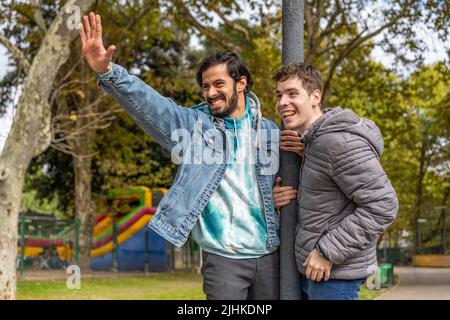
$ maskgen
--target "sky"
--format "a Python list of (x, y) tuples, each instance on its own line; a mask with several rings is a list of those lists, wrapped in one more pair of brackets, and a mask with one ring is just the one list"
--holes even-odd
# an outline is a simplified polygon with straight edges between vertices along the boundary
[[(425, 64), (431, 64), (437, 61), (446, 59), (447, 55), (445, 48), (441, 40), (439, 40), (435, 34), (429, 32), (425, 26), (419, 26), (416, 31), (419, 37), (426, 43), (429, 50), (425, 56)], [(11, 126), (13, 117), (13, 110), (12, 106), (8, 106), (6, 114), (0, 118), (0, 152), (2, 150)], [(394, 63), (394, 58), (383, 52), (380, 47), (375, 47), (371, 55), (373, 59), (383, 64), (387, 67), (392, 68)], [(0, 80), (6, 74), (8, 62), (10, 58), (6, 48), (0, 44)], [(19, 97), (17, 93), (16, 98), (16, 105)], [(376, 37), (374, 41), (378, 40)], [(380, 38), (383, 35), (379, 35)]]
[[(12, 117), (13, 119), (12, 110), (12, 106), (8, 106), (8, 111), (4, 116), (0, 118), (0, 151), (2, 150), (12, 123)], [(6, 73), (7, 69), (8, 60), (7, 51), (5, 47), (1, 45), (0, 46), (0, 79), (2, 79)]]

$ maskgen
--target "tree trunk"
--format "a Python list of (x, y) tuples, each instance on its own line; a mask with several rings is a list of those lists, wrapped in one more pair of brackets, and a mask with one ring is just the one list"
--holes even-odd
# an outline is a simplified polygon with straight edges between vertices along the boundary
[(0, 180), (0, 299), (14, 299), (16, 288), (16, 256), (18, 225), (18, 218), (19, 206), (21, 198), (21, 190), (23, 182), (23, 175), (19, 175), (16, 168), (7, 169), (3, 167)]
[(18, 104), (16, 113), (11, 130), (0, 158), (0, 299), (15, 299), (16, 291), (16, 260), (18, 220), (24, 177), (30, 162), (33, 157), (46, 149), (50, 143), (50, 108), (48, 102), (54, 79), (61, 65), (67, 61), (70, 52), (69, 45), (78, 33), (77, 30), (69, 30), (66, 24), (74, 18), (73, 11), (65, 9), (76, 4), (82, 14), (93, 4), (94, 0), (69, 0), (60, 14), (56, 17), (45, 36), (40, 47), (33, 60)]
[[(92, 199), (91, 192), (91, 157), (74, 157), (75, 193), (75, 206), (76, 214), (80, 222), (79, 236), (80, 256), (79, 265), (81, 269), (85, 270), (90, 268), (89, 264), (92, 239), (92, 234), (95, 217), (96, 209), (95, 203)], [(79, 146), (82, 148), (85, 146)]]

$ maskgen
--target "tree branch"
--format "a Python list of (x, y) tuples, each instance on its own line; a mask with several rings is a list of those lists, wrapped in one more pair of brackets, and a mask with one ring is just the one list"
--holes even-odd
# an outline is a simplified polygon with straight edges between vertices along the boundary
[(361, 45), (366, 41), (374, 37), (379, 34), (384, 30), (395, 24), (399, 20), (405, 16), (401, 13), (391, 20), (374, 31), (364, 36), (363, 35), (367, 30), (365, 29), (361, 32), (354, 38), (349, 41), (345, 44), (345, 48), (333, 62), (328, 72), (323, 90), (323, 96), (325, 97), (327, 96), (331, 81), (334, 75), (336, 69), (339, 65), (350, 53)]
[(225, 40), (219, 33), (214, 31), (214, 30), (203, 25), (199, 22), (197, 20), (186, 6), (182, 0), (174, 0), (174, 4), (185, 14), (184, 16), (187, 21), (195, 28), (207, 37), (213, 41), (228, 49), (238, 52), (242, 50), (237, 46)]
[(45, 34), (47, 31), (47, 26), (42, 14), (42, 12), (40, 6), (40, 1), (38, 0), (31, 0), (30, 2), (32, 7), (34, 8), (34, 12), (33, 19), (40, 29)]
[(14, 45), (11, 41), (4, 36), (0, 34), (0, 43), (2, 43), (9, 51), (12, 55), (14, 59), (18, 62), (26, 74), (28, 74), (30, 68), (30, 64), (21, 50)]
[(244, 37), (247, 42), (251, 40), (250, 39), (249, 34), (247, 29), (237, 23), (235, 23), (227, 19), (225, 16), (215, 4), (212, 9), (223, 21), (225, 25), (232, 29), (241, 33)]

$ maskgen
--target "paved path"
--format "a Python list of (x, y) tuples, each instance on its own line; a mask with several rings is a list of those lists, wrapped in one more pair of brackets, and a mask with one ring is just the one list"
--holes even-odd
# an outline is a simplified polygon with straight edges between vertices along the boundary
[(378, 297), (379, 300), (429, 300), (433, 299), (440, 300), (450, 300), (450, 268), (425, 268), (403, 267), (394, 267), (394, 273), (399, 276), (400, 280), (398, 285), (392, 289)]

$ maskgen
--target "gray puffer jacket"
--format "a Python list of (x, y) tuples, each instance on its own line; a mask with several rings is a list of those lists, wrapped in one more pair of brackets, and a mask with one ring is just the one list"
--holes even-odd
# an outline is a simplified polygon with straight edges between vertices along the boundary
[(376, 271), (376, 242), (380, 235), (395, 219), (398, 209), (398, 200), (394, 189), (380, 164), (379, 159), (383, 151), (383, 141), (380, 131), (372, 121), (359, 117), (350, 110), (338, 107), (331, 109), (325, 109), (324, 114), (311, 125), (301, 137), (305, 144), (305, 153), (301, 170), (298, 196), (299, 212), (295, 243), (296, 262), (300, 273), (305, 274), (303, 264), (312, 250), (316, 248), (333, 263), (330, 279), (357, 279), (369, 276)]

